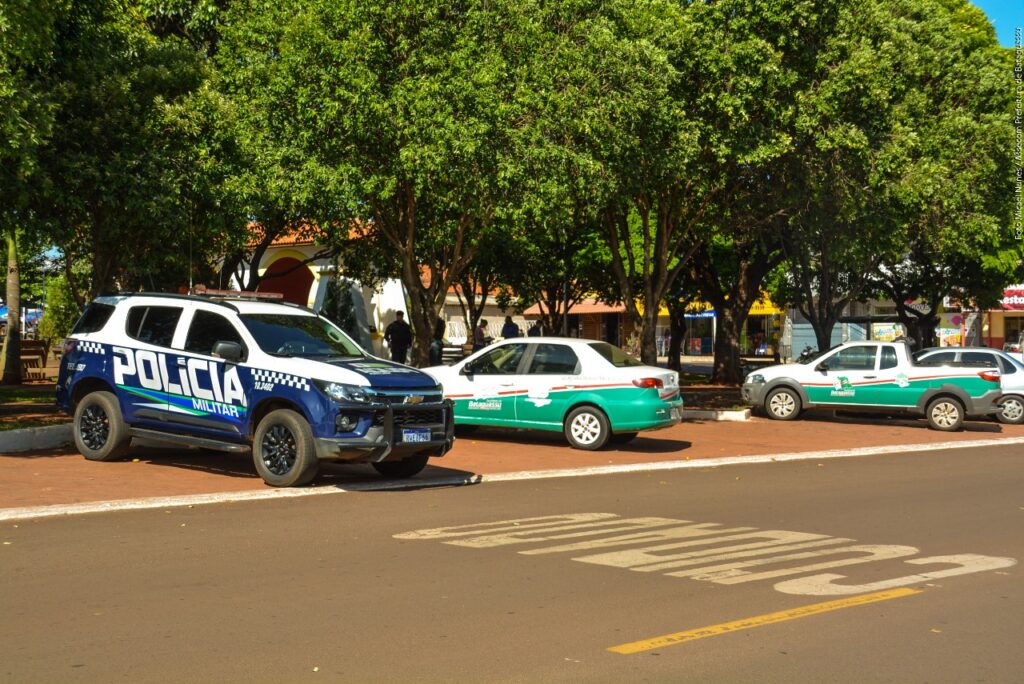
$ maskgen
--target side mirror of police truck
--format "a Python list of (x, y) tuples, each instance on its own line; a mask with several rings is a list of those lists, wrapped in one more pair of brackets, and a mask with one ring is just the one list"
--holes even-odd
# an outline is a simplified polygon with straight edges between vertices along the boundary
[(819, 363), (815, 368), (816, 371), (824, 372), (828, 372), (828, 367), (827, 363), (823, 362)]
[(212, 354), (217, 357), (222, 358), (230, 362), (237, 362), (241, 359), (242, 353), (242, 348), (239, 343), (231, 341), (218, 341), (213, 345)]

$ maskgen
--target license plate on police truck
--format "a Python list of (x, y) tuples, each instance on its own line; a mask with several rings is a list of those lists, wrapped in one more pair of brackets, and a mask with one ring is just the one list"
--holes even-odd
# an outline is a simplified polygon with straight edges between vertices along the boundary
[(402, 429), (402, 442), (431, 442), (431, 429)]

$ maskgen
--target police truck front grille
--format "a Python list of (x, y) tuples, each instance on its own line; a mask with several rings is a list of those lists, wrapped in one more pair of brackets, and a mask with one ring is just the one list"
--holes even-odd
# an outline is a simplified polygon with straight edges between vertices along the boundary
[[(444, 425), (445, 421), (444, 409), (417, 409), (393, 407), (393, 419), (394, 425), (406, 427), (415, 426), (429, 426)], [(384, 421), (384, 412), (376, 414), (374, 418), (374, 424), (378, 426), (383, 425)]]

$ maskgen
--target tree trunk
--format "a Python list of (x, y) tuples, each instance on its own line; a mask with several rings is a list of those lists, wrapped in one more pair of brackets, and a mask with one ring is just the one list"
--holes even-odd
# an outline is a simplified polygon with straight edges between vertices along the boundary
[(831, 347), (831, 342), (832, 332), (837, 321), (831, 320), (827, 320), (816, 318), (810, 321), (815, 334), (817, 346), (819, 351), (823, 352)]
[(649, 302), (645, 302), (645, 308), (640, 319), (639, 331), (640, 353), (641, 360), (646, 364), (653, 366), (657, 365), (658, 359), (656, 337), (659, 309), (656, 304), (652, 306)]
[(20, 326), (21, 311), (20, 298), (20, 276), (18, 260), (17, 241), (15, 233), (11, 231), (5, 233), (7, 252), (6, 298), (8, 307), (8, 317), (7, 332), (3, 347), (3, 358), (4, 364), (1, 383), (5, 385), (18, 385), (22, 383), (20, 352), (21, 347), (20, 342), (21, 331)]
[(714, 350), (714, 361), (712, 381), (721, 384), (739, 385), (742, 381), (743, 375), (740, 357), (740, 333), (747, 314), (739, 315), (730, 307), (726, 306), (717, 311), (715, 320), (716, 332)]
[(685, 313), (674, 314), (670, 311), (670, 340), (667, 352), (667, 364), (669, 368), (678, 372), (681, 371), (681, 359), (682, 345), (686, 334), (687, 326), (685, 317)]

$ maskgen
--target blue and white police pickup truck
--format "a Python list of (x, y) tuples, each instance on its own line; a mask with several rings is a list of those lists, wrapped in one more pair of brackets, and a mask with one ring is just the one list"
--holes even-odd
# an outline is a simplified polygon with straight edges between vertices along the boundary
[(240, 294), (205, 296), (142, 293), (100, 297), (90, 304), (65, 342), (57, 388), (57, 405), (74, 416), (73, 431), (76, 446), (87, 459), (104, 461), (125, 456), (133, 437), (229, 452), (252, 452), (256, 470), (272, 486), (294, 486), (309, 483), (317, 474), (320, 461), (370, 462), (377, 471), (388, 477), (411, 477), (422, 470), (430, 457), (442, 457), (453, 445), (453, 409), (436, 380), (414, 368), (370, 356), (334, 324), (307, 308)]
[(792, 420), (808, 409), (840, 410), (904, 414), (925, 417), (931, 428), (943, 431), (959, 430), (965, 418), (990, 416), (999, 411), (1002, 398), (1000, 370), (994, 362), (977, 366), (954, 364), (916, 362), (905, 342), (868, 342), (846, 343), (823, 352), (802, 363), (770, 366), (748, 373), (741, 390), (744, 401), (754, 408), (763, 409), (770, 419)]

